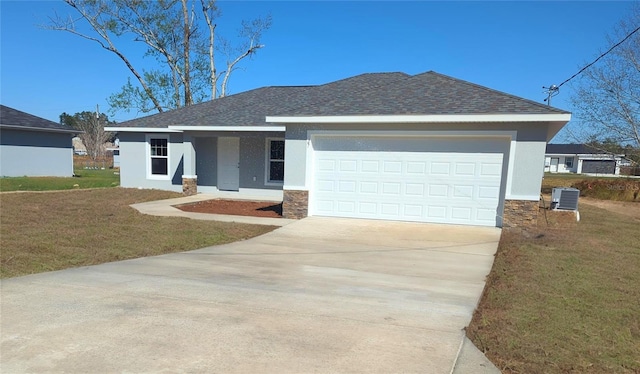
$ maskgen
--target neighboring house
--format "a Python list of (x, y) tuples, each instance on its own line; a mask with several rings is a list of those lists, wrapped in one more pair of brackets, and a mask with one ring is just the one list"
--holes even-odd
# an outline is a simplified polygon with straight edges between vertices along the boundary
[(310, 215), (493, 226), (513, 226), (531, 224), (537, 217), (546, 143), (570, 120), (571, 113), (433, 72), (411, 76), (403, 73), (365, 74), (318, 86), (266, 87), (122, 123), (105, 130), (118, 132), (121, 150), (121, 186), (183, 191), (186, 195), (201, 192), (234, 191), (238, 196), (259, 194), (283, 199), (283, 216), (293, 218)]
[(546, 148), (544, 171), (552, 173), (602, 174), (619, 175), (621, 166), (630, 166), (631, 162), (625, 158), (623, 154), (612, 154), (589, 146), (585, 144), (548, 144)]
[(113, 167), (115, 168), (119, 168), (120, 166), (120, 151), (119, 146), (113, 145), (115, 146), (110, 146), (106, 147), (106, 152), (111, 152), (113, 159)]
[(85, 146), (81, 138), (77, 136), (76, 136), (72, 138), (72, 142), (73, 146), (74, 154), (82, 156), (87, 155), (86, 147)]
[(59, 124), (0, 104), (0, 176), (50, 176), (69, 177), (73, 176), (73, 155), (72, 136), (79, 131), (70, 129)]

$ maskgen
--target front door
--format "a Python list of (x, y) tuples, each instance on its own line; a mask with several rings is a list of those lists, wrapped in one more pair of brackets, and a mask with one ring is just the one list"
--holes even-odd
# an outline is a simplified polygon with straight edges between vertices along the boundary
[(551, 158), (550, 167), (550, 172), (554, 173), (558, 172), (559, 158)]
[(217, 164), (218, 168), (217, 174), (218, 190), (234, 191), (239, 191), (239, 137), (218, 137), (218, 149), (217, 154), (218, 160)]

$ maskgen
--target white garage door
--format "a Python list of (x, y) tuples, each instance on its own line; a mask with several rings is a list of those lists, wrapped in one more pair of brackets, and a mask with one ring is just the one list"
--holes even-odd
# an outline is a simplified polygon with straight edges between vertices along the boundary
[(501, 220), (497, 220), (501, 191), (503, 160), (508, 145), (508, 141), (498, 139), (442, 138), (319, 137), (314, 139), (314, 184), (311, 194), (310, 215), (395, 220), (491, 226), (501, 225)]

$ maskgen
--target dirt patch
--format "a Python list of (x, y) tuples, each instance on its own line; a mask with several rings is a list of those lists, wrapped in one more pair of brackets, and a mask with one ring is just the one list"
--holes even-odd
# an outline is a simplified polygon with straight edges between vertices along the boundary
[(590, 198), (580, 197), (579, 204), (585, 204), (590, 205), (637, 219), (640, 219), (640, 202), (629, 202), (606, 200), (601, 200)]
[(174, 206), (183, 211), (200, 213), (232, 215), (261, 217), (278, 218), (282, 218), (282, 203), (258, 201), (226, 200), (222, 199), (215, 199), (211, 200), (207, 200), (194, 203)]

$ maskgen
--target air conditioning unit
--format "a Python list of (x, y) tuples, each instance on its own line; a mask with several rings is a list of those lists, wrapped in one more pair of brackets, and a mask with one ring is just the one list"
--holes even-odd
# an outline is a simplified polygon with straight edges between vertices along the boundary
[(580, 193), (579, 189), (573, 188), (557, 187), (559, 188), (553, 188), (552, 193), (551, 205), (551, 209), (558, 210), (567, 210), (578, 211), (578, 200)]

